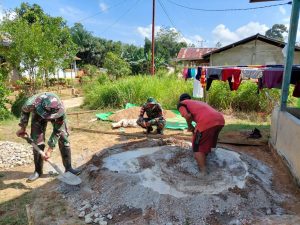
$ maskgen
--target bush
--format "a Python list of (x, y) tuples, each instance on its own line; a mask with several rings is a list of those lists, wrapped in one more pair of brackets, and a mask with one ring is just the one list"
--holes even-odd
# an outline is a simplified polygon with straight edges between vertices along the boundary
[(189, 80), (188, 82), (174, 77), (173, 78), (152, 76), (144, 76), (140, 75), (138, 76), (132, 76), (125, 78), (123, 78), (113, 82), (109, 81), (103, 84), (96, 82), (92, 84), (88, 85), (84, 88), (85, 94), (85, 103), (89, 108), (94, 109), (103, 108), (107, 107), (114, 108), (122, 107), (129, 102), (137, 104), (143, 104), (149, 96), (156, 98), (157, 101), (162, 104), (163, 107), (167, 109), (172, 109), (176, 108), (180, 94), (185, 93), (192, 93), (192, 84)]
[(84, 73), (88, 76), (93, 77), (99, 76), (101, 73), (97, 66), (93, 65), (87, 64), (83, 66)]
[(55, 86), (57, 83), (57, 78), (50, 78), (48, 81), (50, 86)]
[(22, 107), (25, 103), (28, 98), (25, 93), (21, 92), (17, 97), (15, 101), (12, 106), (11, 111), (14, 116), (18, 118), (21, 116), (21, 109)]
[(115, 78), (116, 79), (129, 75), (131, 72), (130, 66), (128, 62), (121, 58), (117, 55), (111, 52), (108, 52), (105, 59), (104, 63), (104, 67), (108, 70), (108, 74)]
[(6, 107), (6, 103), (9, 103), (9, 100), (7, 98), (10, 92), (7, 87), (5, 83), (7, 77), (5, 73), (0, 72), (0, 121), (8, 119), (10, 117), (10, 113), (8, 109)]
[(213, 107), (220, 110), (225, 110), (231, 108), (232, 96), (232, 92), (230, 91), (228, 83), (219, 81), (213, 81), (212, 85), (209, 90), (207, 95), (208, 97), (208, 104), (209, 104)]
[(104, 73), (102, 73), (96, 77), (96, 82), (98, 82), (100, 84), (104, 84), (110, 81), (108, 75)]
[(91, 78), (88, 76), (83, 76), (79, 78), (79, 81), (81, 85), (85, 85), (91, 82)]
[(71, 78), (66, 78), (66, 81), (65, 79), (67, 86), (74, 86), (75, 84), (75, 80)]
[(42, 78), (36, 78), (34, 83), (36, 91), (37, 90), (39, 90), (43, 88), (44, 82)]
[[(227, 110), (247, 112), (253, 112), (251, 111), (271, 113), (276, 104), (278, 104), (280, 99), (280, 89), (266, 89), (260, 90), (258, 95), (258, 88), (257, 84), (250, 81), (243, 81), (237, 91), (231, 91), (227, 82), (219, 81), (214, 81), (208, 93), (208, 103), (215, 108), (221, 110)], [(295, 99), (289, 98), (289, 103), (293, 104), (294, 100)]]

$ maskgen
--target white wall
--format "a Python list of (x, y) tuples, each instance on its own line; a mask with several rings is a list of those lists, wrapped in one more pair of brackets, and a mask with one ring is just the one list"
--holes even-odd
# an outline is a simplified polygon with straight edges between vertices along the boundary
[[(229, 65), (255, 65), (278, 64), (284, 64), (284, 58), (282, 52), (282, 48), (264, 42), (259, 40), (254, 40), (245, 44), (239, 45), (233, 48), (226, 50), (222, 52), (211, 55), (210, 60), (210, 66)], [(300, 52), (295, 51), (294, 64), (300, 64)]]
[[(73, 79), (75, 78), (75, 74), (74, 70), (71, 72), (67, 71), (69, 72), (66, 72), (61, 69), (60, 69), (58, 70), (57, 70), (55, 74), (49, 74), (49, 78), (64, 78)], [(22, 76), (24, 76), (28, 78), (29, 78), (29, 74), (28, 71), (26, 71), (22, 73)]]
[(271, 134), (270, 143), (285, 160), (286, 163), (297, 182), (300, 186), (300, 120), (291, 114), (287, 112), (283, 112), (278, 109), (280, 108), (275, 108), (272, 114), (271, 123)]

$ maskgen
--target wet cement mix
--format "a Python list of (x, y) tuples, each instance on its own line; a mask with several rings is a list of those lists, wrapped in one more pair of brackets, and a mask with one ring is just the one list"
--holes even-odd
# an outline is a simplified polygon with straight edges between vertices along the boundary
[(81, 187), (71, 188), (62, 184), (58, 189), (78, 211), (78, 216), (82, 218), (85, 223), (96, 224), (166, 224), (170, 225), (181, 224), (252, 224), (256, 221), (262, 221), (269, 216), (281, 216), (289, 214), (280, 206), (285, 200), (286, 196), (275, 191), (272, 187), (272, 170), (262, 162), (246, 154), (234, 152), (228, 149), (220, 148), (215, 149), (207, 158), (209, 174), (205, 176), (200, 175), (189, 143), (172, 144), (166, 145), (160, 141), (152, 142), (148, 144), (131, 146), (108, 149), (94, 156), (82, 175), (84, 182)]

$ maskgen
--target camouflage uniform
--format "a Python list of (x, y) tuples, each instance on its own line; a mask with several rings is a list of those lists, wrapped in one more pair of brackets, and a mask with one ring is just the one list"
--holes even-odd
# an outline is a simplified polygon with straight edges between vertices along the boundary
[[(163, 110), (160, 104), (155, 101), (156, 100), (152, 98), (148, 98), (147, 103), (144, 104), (141, 108), (141, 109), (138, 121), (137, 119), (137, 124), (143, 128), (147, 129), (147, 133), (149, 133), (153, 130), (152, 126), (157, 126), (157, 133), (161, 133), (162, 135), (166, 122), (166, 121), (163, 116)], [(146, 112), (147, 118), (143, 118), (143, 117)]]
[[(22, 107), (21, 117), (19, 126), (25, 129), (28, 124), (30, 113), (32, 113), (31, 126), (31, 137), (41, 150), (44, 150), (45, 146), (45, 134), (48, 121), (52, 123), (53, 129), (52, 133), (48, 141), (48, 145), (53, 149), (56, 145), (58, 141), (58, 143), (62, 158), (64, 167), (68, 171), (72, 172), (71, 161), (71, 156), (70, 145), (68, 137), (69, 135), (67, 127), (65, 112), (64, 107), (61, 101), (58, 96), (52, 93), (44, 93), (31, 96)], [(43, 172), (43, 160), (40, 154), (34, 151), (35, 170), (40, 176)]]

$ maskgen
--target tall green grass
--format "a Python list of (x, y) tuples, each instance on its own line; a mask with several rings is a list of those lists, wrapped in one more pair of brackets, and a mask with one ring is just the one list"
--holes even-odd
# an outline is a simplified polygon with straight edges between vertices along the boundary
[(92, 109), (107, 108), (105, 107), (114, 108), (122, 107), (129, 102), (137, 104), (143, 104), (150, 96), (155, 98), (165, 109), (172, 109), (176, 108), (180, 94), (185, 93), (192, 93), (193, 86), (191, 81), (185, 81), (181, 79), (178, 79), (174, 76), (167, 76), (165, 77), (140, 75), (138, 76), (132, 76), (112, 81), (100, 82), (100, 80), (95, 80), (92, 84), (88, 85), (84, 88), (85, 94), (85, 105)]
[[(110, 81), (104, 74), (94, 79), (92, 83), (86, 85), (84, 89), (85, 93), (85, 105), (91, 109), (110, 108), (118, 108), (122, 107), (129, 102), (137, 104), (143, 104), (149, 96), (156, 98), (162, 105), (166, 109), (172, 109), (176, 108), (180, 94), (184, 93), (188, 93), (192, 95), (193, 86), (192, 81), (185, 81), (182, 79), (178, 79), (174, 74), (170, 75), (162, 74), (162, 75), (153, 77), (148, 75), (130, 76), (118, 80)], [(214, 81), (207, 95), (207, 103), (219, 110), (229, 110), (237, 112), (256, 112), (271, 113), (276, 104), (279, 104), (280, 96), (280, 89), (264, 89), (257, 94), (257, 84), (250, 81), (246, 81), (242, 83), (237, 91), (231, 91), (227, 82), (219, 81)], [(297, 105), (297, 100), (291, 96), (292, 87), (290, 91), (289, 102), (290, 105)]]
[[(281, 89), (263, 89), (258, 92), (258, 88), (257, 84), (250, 81), (246, 81), (242, 82), (237, 91), (231, 91), (227, 82), (219, 81), (214, 81), (207, 95), (208, 97), (208, 104), (212, 105), (215, 108), (221, 110), (227, 110), (247, 112), (258, 112), (271, 113), (275, 106), (279, 104), (280, 98)], [(297, 106), (297, 99), (292, 96), (293, 87), (290, 87), (288, 102), (290, 106)]]

